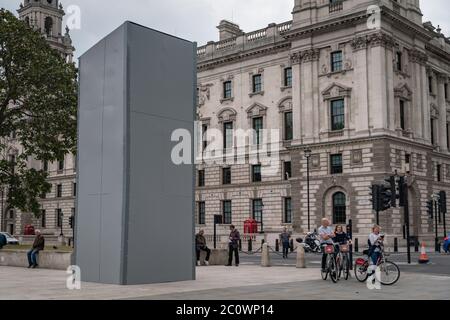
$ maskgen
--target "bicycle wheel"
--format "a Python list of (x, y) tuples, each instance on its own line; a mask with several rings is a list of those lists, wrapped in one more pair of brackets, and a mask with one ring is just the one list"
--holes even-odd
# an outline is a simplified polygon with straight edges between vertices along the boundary
[(400, 277), (400, 270), (398, 266), (394, 263), (389, 261), (385, 261), (385, 262), (379, 265), (379, 266), (381, 273), (380, 277), (381, 277), (380, 281), (382, 285), (384, 285), (388, 286), (393, 285), (398, 282), (398, 281)]
[(366, 281), (368, 277), (368, 264), (362, 266), (360, 265), (355, 264), (354, 268), (355, 274), (356, 279), (360, 282), (362, 283)]
[(347, 280), (349, 279), (350, 271), (350, 263), (348, 255), (344, 255), (343, 260), (342, 270), (344, 279)]
[(323, 280), (326, 281), (328, 279), (329, 269), (329, 258), (330, 258), (328, 254), (326, 262), (326, 266), (325, 271), (323, 270), (321, 270), (321, 275)]
[(337, 283), (339, 280), (339, 268), (334, 257), (330, 255), (330, 259), (329, 270), (330, 277), (333, 283)]

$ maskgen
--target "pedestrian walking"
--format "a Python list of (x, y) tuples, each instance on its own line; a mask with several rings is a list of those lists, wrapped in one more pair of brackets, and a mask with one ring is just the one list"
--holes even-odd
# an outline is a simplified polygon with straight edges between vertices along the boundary
[(206, 239), (204, 236), (204, 230), (200, 230), (198, 234), (196, 235), (195, 240), (196, 250), (197, 266), (199, 266), (200, 262), (200, 257), (201, 251), (205, 251), (206, 252), (205, 265), (208, 266), (209, 264), (210, 257), (211, 253), (211, 251), (207, 246)]
[(232, 266), (233, 253), (235, 257), (235, 264), (237, 268), (239, 265), (239, 248), (240, 234), (238, 230), (236, 229), (234, 225), (230, 225), (229, 245), (229, 257), (227, 266)]
[(45, 239), (41, 233), (40, 230), (36, 230), (35, 233), (36, 236), (31, 249), (27, 253), (28, 260), (29, 264), (28, 268), (36, 268), (38, 267), (38, 263), (37, 259), (39, 252), (44, 250), (45, 244)]
[(280, 235), (280, 240), (282, 244), (283, 252), (283, 259), (287, 259), (288, 257), (290, 246), (290, 242), (291, 234), (288, 232), (286, 227), (285, 227)]

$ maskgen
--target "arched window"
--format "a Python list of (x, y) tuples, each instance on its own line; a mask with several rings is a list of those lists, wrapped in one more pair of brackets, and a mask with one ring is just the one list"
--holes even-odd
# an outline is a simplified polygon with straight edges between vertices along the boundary
[(45, 33), (49, 36), (51, 36), (52, 35), (53, 21), (51, 17), (47, 17), (45, 20)]
[(333, 195), (332, 199), (333, 203), (333, 223), (336, 224), (344, 224), (347, 222), (346, 219), (346, 196), (343, 192), (338, 192)]

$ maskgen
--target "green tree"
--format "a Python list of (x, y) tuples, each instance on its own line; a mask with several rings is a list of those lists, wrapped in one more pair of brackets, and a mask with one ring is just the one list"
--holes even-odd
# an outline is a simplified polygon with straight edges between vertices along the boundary
[(7, 204), (9, 208), (16, 208), (39, 216), (39, 196), (50, 191), (51, 186), (46, 182), (47, 174), (40, 168), (33, 168), (29, 164), (31, 159), (43, 161), (55, 161), (63, 158), (65, 154), (74, 153), (76, 146), (77, 79), (77, 71), (75, 66), (66, 62), (59, 52), (51, 48), (40, 33), (31, 29), (7, 10), (0, 8), (0, 185), (8, 189)]

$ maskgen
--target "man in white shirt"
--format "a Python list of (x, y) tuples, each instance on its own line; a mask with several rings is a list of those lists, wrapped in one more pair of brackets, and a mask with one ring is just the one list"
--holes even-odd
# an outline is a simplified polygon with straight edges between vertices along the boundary
[[(320, 240), (321, 246), (327, 245), (331, 245), (333, 244), (333, 240), (332, 240), (335, 236), (335, 234), (333, 230), (330, 225), (330, 221), (326, 218), (323, 218), (321, 224), (322, 224), (318, 231), (319, 236)], [(322, 270), (325, 271), (326, 265), (327, 254), (323, 253), (321, 267), (322, 265)]]

